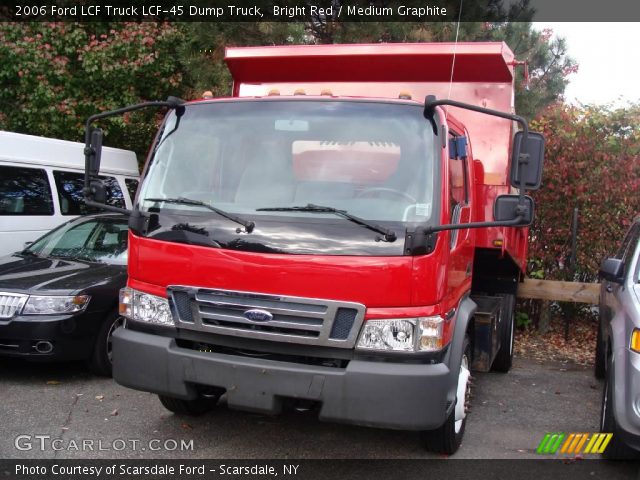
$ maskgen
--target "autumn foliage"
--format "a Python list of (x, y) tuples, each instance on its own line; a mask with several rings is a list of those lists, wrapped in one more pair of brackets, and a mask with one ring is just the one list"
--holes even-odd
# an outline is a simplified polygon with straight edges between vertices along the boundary
[[(536, 202), (536, 220), (530, 231), (530, 274), (538, 278), (595, 281), (601, 260), (616, 250), (631, 220), (640, 213), (640, 106), (614, 110), (605, 107), (556, 105), (548, 108), (532, 125), (532, 130), (543, 132), (546, 138), (546, 153), (542, 188), (534, 195)], [(571, 247), (571, 220), (574, 207), (579, 209), (576, 270), (574, 275), (568, 265)]]
[[(0, 25), (0, 129), (78, 141), (82, 139), (83, 124), (88, 115), (147, 100), (164, 99), (178, 90), (182, 79), (176, 47), (182, 35), (174, 25), (156, 23), (50, 23), (40, 22), (15, 24), (7, 22)], [(105, 122), (108, 133), (107, 140), (110, 144), (145, 151), (157, 126), (148, 113), (131, 118), (118, 118)]]

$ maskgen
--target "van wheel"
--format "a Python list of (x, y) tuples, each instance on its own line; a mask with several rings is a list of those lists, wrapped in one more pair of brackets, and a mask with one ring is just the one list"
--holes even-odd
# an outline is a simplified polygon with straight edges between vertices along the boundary
[(640, 458), (640, 453), (626, 445), (621, 438), (613, 413), (613, 409), (614, 395), (612, 386), (613, 369), (609, 363), (608, 373), (606, 376), (602, 399), (601, 416), (601, 424), (600, 431), (603, 433), (612, 433), (613, 435), (608, 445), (602, 455), (605, 459), (620, 460), (631, 460)]
[(491, 369), (496, 372), (505, 373), (509, 372), (512, 366), (513, 358), (514, 339), (515, 329), (515, 316), (514, 312), (515, 308), (515, 295), (509, 294), (503, 296), (502, 307), (503, 323), (500, 338), (500, 348), (493, 362)]
[(91, 372), (97, 375), (110, 377), (112, 374), (112, 363), (113, 359), (112, 350), (112, 340), (113, 332), (124, 323), (124, 318), (117, 313), (114, 309), (106, 318), (102, 324), (99, 331), (91, 358), (89, 359), (88, 366)]
[(168, 410), (178, 415), (198, 416), (206, 413), (214, 409), (220, 397), (215, 395), (207, 396), (202, 396), (192, 400), (185, 400), (162, 395), (158, 395), (161, 404)]
[(455, 453), (460, 447), (466, 426), (467, 414), (469, 409), (471, 382), (470, 368), (471, 362), (471, 350), (468, 338), (465, 338), (463, 348), (463, 355), (459, 372), (457, 389), (456, 404), (453, 410), (443, 425), (437, 429), (424, 432), (424, 441), (428, 451), (450, 455)]

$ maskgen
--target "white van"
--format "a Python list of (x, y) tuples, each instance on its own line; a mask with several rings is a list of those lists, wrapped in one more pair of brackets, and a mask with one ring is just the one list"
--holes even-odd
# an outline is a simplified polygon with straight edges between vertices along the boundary
[[(32, 242), (48, 231), (74, 217), (99, 211), (84, 204), (83, 197), (84, 175), (84, 144), (42, 137), (0, 131), (0, 256), (22, 250), (27, 242)], [(137, 160), (134, 152), (106, 147), (102, 150), (101, 175), (107, 190), (107, 204), (130, 209), (138, 186), (139, 176)]]

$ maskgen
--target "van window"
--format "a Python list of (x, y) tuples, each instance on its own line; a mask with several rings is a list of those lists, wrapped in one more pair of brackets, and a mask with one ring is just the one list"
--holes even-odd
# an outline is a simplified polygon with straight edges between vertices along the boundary
[[(100, 212), (102, 210), (92, 207), (88, 207), (84, 202), (83, 190), (84, 184), (84, 175), (79, 173), (60, 171), (54, 171), (53, 173), (58, 193), (61, 211), (62, 215), (81, 215)], [(100, 176), (101, 180), (103, 181), (106, 188), (106, 204), (117, 207), (122, 208), (126, 207), (122, 191), (117, 181), (114, 177)]]
[(0, 166), (0, 215), (53, 215), (54, 211), (51, 190), (45, 170), (40, 169), (5, 166)]
[(126, 186), (129, 193), (130, 198), (133, 204), (138, 187), (138, 183), (139, 184), (138, 180), (126, 178), (125, 181)]

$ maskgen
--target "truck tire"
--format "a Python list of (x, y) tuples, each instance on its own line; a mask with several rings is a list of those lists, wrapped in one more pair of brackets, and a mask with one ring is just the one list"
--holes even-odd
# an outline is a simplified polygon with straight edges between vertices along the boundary
[(613, 369), (608, 367), (608, 373), (605, 378), (605, 382), (602, 399), (600, 431), (603, 433), (612, 433), (613, 435), (608, 445), (602, 455), (604, 458), (614, 460), (633, 460), (640, 459), (640, 453), (626, 445), (622, 439), (613, 414), (613, 390), (612, 385)]
[(88, 362), (88, 367), (92, 374), (109, 377), (112, 375), (112, 349), (111, 345), (113, 332), (124, 323), (124, 319), (118, 313), (116, 309), (107, 315), (99, 330), (92, 355)]
[(515, 328), (515, 295), (511, 294), (503, 295), (502, 306), (503, 325), (500, 336), (500, 347), (492, 365), (491, 369), (496, 372), (505, 373), (509, 372), (512, 366)]
[(599, 322), (598, 326), (596, 343), (595, 354), (595, 359), (594, 374), (597, 379), (601, 379), (605, 378), (606, 372), (606, 357), (604, 341), (602, 336), (601, 326)]
[[(463, 354), (458, 381), (458, 393), (456, 399), (456, 405), (443, 425), (437, 429), (424, 432), (424, 442), (427, 449), (432, 452), (451, 455), (457, 451), (461, 444), (465, 429), (470, 396), (470, 380), (471, 350), (469, 339), (465, 336), (463, 348)], [(460, 400), (462, 396), (462, 404), (458, 403)]]
[(192, 400), (185, 400), (162, 395), (158, 395), (161, 404), (168, 410), (178, 415), (198, 416), (206, 413), (214, 409), (219, 399), (219, 396), (202, 396)]

